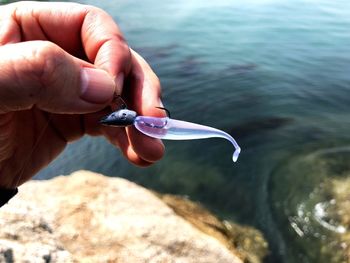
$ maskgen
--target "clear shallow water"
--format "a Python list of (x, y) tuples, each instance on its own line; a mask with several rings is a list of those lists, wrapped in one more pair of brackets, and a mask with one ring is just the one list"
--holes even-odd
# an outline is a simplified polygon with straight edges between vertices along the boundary
[[(279, 165), (271, 175), (269, 186), (270, 192), (269, 198), (273, 214), (277, 223), (280, 227), (287, 226), (284, 230), (285, 238), (295, 245), (285, 252), (300, 262), (349, 262), (346, 250), (349, 251), (345, 242), (349, 233), (349, 225), (345, 223), (343, 219), (349, 215), (349, 211), (348, 203), (343, 207), (342, 202), (349, 202), (349, 185), (344, 183), (344, 179), (349, 178), (350, 174), (350, 146), (346, 147), (338, 147), (322, 149), (291, 157), (283, 163)], [(303, 180), (294, 180), (296, 169), (298, 172), (298, 176), (304, 178)], [(342, 193), (345, 189), (345, 193), (338, 195), (333, 193)], [(337, 188), (333, 187), (337, 184)]]
[(186, 1), (106, 1), (80, 1), (104, 8), (116, 19), (132, 47), (146, 58), (161, 79), (165, 106), (172, 111), (172, 117), (200, 123), (222, 129), (232, 134), (242, 147), (242, 153), (237, 163), (233, 164), (231, 158), (232, 146), (224, 140), (216, 139), (180, 142), (165, 141), (167, 149), (165, 158), (159, 163), (148, 169), (135, 168), (122, 159), (118, 151), (101, 139), (86, 138), (72, 145), (49, 167), (36, 176), (42, 180), (60, 174), (66, 174), (78, 169), (89, 169), (113, 176), (122, 176), (159, 191), (186, 195), (203, 203), (218, 214), (245, 224), (250, 224), (262, 230), (269, 241), (272, 252), (267, 262), (330, 262), (329, 257), (317, 258), (323, 237), (335, 235), (314, 219), (309, 227), (314, 239), (299, 235), (297, 230), (307, 224), (301, 220), (288, 220), (298, 213), (298, 204), (305, 204), (305, 213), (312, 213), (319, 200), (310, 201), (307, 196), (319, 187), (326, 174), (319, 178), (299, 161), (318, 152), (350, 145), (350, 1), (303, 0), (279, 1), (275, 0), (257, 1)]

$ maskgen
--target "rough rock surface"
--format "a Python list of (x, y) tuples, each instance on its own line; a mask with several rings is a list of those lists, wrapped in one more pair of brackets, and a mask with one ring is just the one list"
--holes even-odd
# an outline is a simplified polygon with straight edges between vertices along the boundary
[(189, 200), (183, 197), (165, 194), (157, 194), (161, 199), (179, 215), (192, 224), (203, 232), (216, 238), (230, 250), (246, 263), (261, 263), (269, 251), (267, 242), (258, 230), (248, 226), (243, 226), (226, 220), (222, 221), (212, 214), (205, 208), (199, 204)]
[(334, 262), (350, 262), (350, 172), (348, 171), (347, 175), (342, 178), (333, 178), (329, 180), (327, 185), (328, 189), (327, 193), (330, 198), (330, 201), (324, 207), (327, 222), (331, 222), (337, 231), (337, 235), (334, 235), (332, 244), (336, 253), (331, 254), (333, 255)]
[(60, 176), (48, 181), (32, 181), (20, 187), (19, 194), (6, 205), (0, 209), (0, 262), (7, 262), (116, 262), (190, 262), (243, 262), (235, 254), (217, 239), (204, 233), (181, 217), (150, 191), (131, 182), (120, 178), (111, 178), (85, 171), (80, 171), (68, 176)]

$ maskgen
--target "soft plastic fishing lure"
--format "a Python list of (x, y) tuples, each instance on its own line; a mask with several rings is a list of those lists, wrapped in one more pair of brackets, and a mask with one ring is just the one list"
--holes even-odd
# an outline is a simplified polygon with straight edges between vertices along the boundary
[(101, 123), (109, 126), (124, 127), (133, 125), (142, 133), (151, 137), (160, 139), (177, 140), (183, 140), (200, 139), (217, 137), (229, 140), (233, 145), (235, 149), (232, 159), (234, 163), (236, 162), (241, 151), (241, 149), (232, 136), (225, 132), (211, 127), (184, 121), (172, 119), (170, 117), (170, 112), (164, 108), (158, 108), (167, 111), (167, 117), (159, 118), (161, 117), (140, 116), (134, 111), (126, 109), (121, 109), (114, 112), (101, 119)]

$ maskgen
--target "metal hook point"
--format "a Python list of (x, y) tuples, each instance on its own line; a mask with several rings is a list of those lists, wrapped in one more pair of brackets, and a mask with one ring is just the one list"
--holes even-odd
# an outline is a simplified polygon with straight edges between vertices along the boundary
[(167, 115), (168, 118), (171, 118), (171, 115), (169, 110), (163, 107), (155, 107), (157, 108), (165, 111)]

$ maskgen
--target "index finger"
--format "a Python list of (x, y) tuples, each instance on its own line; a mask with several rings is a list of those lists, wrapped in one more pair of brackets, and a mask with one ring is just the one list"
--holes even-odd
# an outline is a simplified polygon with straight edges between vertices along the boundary
[(123, 36), (118, 27), (111, 17), (105, 12), (97, 8), (90, 7), (87, 12), (82, 25), (82, 42), (86, 53), (89, 59), (98, 67), (104, 69), (114, 77), (116, 81), (118, 94), (121, 94), (124, 78), (129, 73), (131, 66), (131, 57), (130, 50)]

